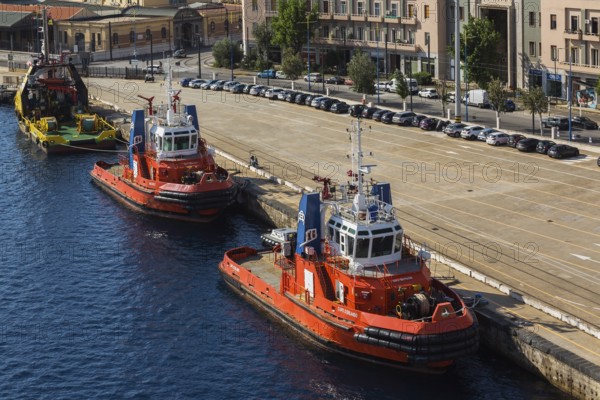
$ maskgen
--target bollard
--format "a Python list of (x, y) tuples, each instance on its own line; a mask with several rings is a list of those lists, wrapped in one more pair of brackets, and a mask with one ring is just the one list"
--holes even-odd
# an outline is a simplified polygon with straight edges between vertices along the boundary
[(592, 144), (592, 137), (589, 137), (589, 143)]

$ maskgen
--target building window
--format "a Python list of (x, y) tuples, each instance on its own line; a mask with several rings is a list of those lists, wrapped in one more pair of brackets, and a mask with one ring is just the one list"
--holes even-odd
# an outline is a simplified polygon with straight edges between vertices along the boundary
[(579, 29), (578, 18), (577, 16), (571, 16), (571, 31), (576, 31)]
[(346, 2), (347, 1), (341, 1), (340, 4), (340, 8), (339, 10), (340, 14), (345, 15), (347, 13)]
[(459, 7), (459, 20), (464, 20), (464, 7)]
[(377, 2), (375, 3), (374, 4), (374, 15), (376, 16), (380, 16), (381, 14), (381, 3)]
[(119, 42), (119, 37), (117, 33), (113, 33), (112, 37), (112, 41), (113, 45), (117, 45)]
[(414, 4), (409, 4), (408, 7), (408, 16), (409, 18), (413, 18), (415, 15)]
[(135, 41), (135, 33), (132, 29), (132, 31), (130, 31), (129, 38), (129, 42), (132, 43)]
[(66, 43), (64, 44), (68, 43), (68, 35), (67, 31), (64, 31), (63, 34), (63, 43)]
[(424, 18), (427, 19), (430, 17), (430, 7), (429, 5), (425, 5), (424, 8)]
[(323, 38), (329, 38), (330, 31), (329, 26), (323, 26)]
[(152, 34), (150, 29), (146, 29), (145, 34), (145, 39), (146, 41), (150, 40)]
[(392, 3), (391, 6), (390, 15), (393, 16), (398, 16), (398, 3)]
[(535, 25), (535, 12), (529, 12), (529, 25), (530, 27), (534, 27)]
[(322, 12), (325, 14), (329, 14), (329, 1), (325, 0), (322, 3)]
[(364, 32), (362, 27), (358, 27), (357, 30), (357, 35), (356, 39), (360, 40), (364, 40), (363, 39)]
[(551, 30), (555, 30), (557, 27), (557, 23), (556, 14), (551, 14), (550, 17), (550, 28)]
[(167, 29), (164, 27), (162, 27), (161, 30), (161, 37), (162, 39), (166, 39), (167, 37)]
[(258, 11), (258, 7), (257, 0), (252, 0), (252, 11)]
[(97, 35), (97, 45), (100, 46), (101, 46), (101, 35), (99, 32)]
[(578, 49), (576, 48), (571, 48), (570, 55), (570, 63), (574, 64), (578, 64)]
[(557, 46), (553, 45), (552, 45), (550, 50), (551, 56), (551, 60), (554, 61), (558, 61), (558, 51)]
[(364, 11), (364, 3), (362, 2), (357, 2), (357, 14), (359, 15), (363, 15)]
[(536, 49), (535, 42), (529, 42), (529, 55), (531, 56), (535, 56), (536, 52)]
[(538, 44), (538, 54), (541, 58), (542, 52), (542, 44), (540, 41)]
[(598, 27), (599, 19), (596, 17), (592, 17), (591, 20), (590, 29), (592, 34), (594, 34), (598, 35), (599, 31), (599, 25)]
[(595, 66), (599, 66), (600, 65), (599, 54), (599, 50), (597, 49), (591, 49), (591, 65)]

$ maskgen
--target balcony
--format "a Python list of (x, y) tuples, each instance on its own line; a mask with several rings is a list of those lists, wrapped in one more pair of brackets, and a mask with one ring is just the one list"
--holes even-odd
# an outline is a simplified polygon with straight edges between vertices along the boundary
[(350, 15), (347, 13), (336, 13), (334, 14), (333, 15), (333, 20), (347, 21), (350, 20)]
[(351, 14), (350, 19), (352, 21), (359, 21), (359, 22), (363, 21), (363, 22), (367, 20), (367, 15), (365, 14), (353, 14), (355, 13)]
[[(578, 74), (577, 73), (594, 75), (596, 78), (600, 72), (600, 65), (583, 64), (573, 63), (571, 66), (574, 75)], [(569, 68), (569, 62), (563, 61), (559, 62), (563, 69), (568, 70)]]
[(367, 15), (367, 21), (369, 22), (373, 22), (380, 23), (384, 22), (384, 20), (383, 16), (379, 15)]
[(395, 24), (397, 23), (401, 23), (401, 18), (398, 16), (386, 15), (383, 22)]
[(586, 29), (587, 30), (583, 32), (583, 40), (592, 41), (600, 41), (600, 36), (598, 32), (594, 33), (590, 31), (592, 30)]
[(582, 38), (583, 32), (579, 29), (577, 30), (565, 30), (564, 33), (564, 37), (565, 39), (574, 40), (581, 40)]
[(399, 22), (406, 25), (416, 25), (417, 21), (416, 15), (411, 17), (401, 17)]
[(319, 13), (318, 18), (320, 20), (332, 20), (333, 18), (333, 14), (331, 13)]

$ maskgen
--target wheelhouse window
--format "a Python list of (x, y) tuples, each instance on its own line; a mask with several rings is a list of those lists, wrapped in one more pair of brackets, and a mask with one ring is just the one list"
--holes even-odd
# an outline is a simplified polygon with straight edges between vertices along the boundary
[(394, 235), (388, 235), (390, 236), (379, 237), (373, 238), (372, 243), (372, 257), (376, 257), (383, 256), (391, 254), (394, 247)]
[(163, 140), (163, 150), (166, 151), (172, 151), (173, 149), (173, 142), (171, 137), (165, 137)]

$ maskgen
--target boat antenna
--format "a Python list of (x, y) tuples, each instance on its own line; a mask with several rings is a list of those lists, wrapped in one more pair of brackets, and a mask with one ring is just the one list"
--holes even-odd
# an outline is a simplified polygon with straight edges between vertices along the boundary
[(174, 99), (176, 96), (172, 87), (172, 71), (171, 60), (172, 59), (168, 58), (167, 63), (167, 73), (165, 79), (166, 79), (167, 97), (167, 102), (168, 106), (167, 113), (167, 125), (172, 125), (174, 122), (174, 118), (175, 108)]

